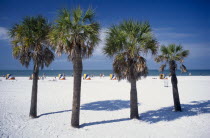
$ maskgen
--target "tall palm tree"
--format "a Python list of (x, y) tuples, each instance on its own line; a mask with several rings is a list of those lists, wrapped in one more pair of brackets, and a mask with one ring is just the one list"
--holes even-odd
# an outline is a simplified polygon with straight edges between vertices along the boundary
[(89, 9), (85, 12), (79, 7), (70, 11), (66, 9), (64, 9), (60, 10), (58, 17), (52, 31), (49, 36), (50, 41), (54, 48), (57, 54), (60, 55), (64, 53), (68, 55), (68, 59), (73, 63), (74, 76), (73, 97), (72, 115), (71, 122), (72, 127), (78, 128), (79, 126), (80, 103), (81, 85), (81, 80), (83, 67), (82, 60), (84, 58), (89, 58), (92, 54), (95, 47), (98, 44), (99, 40), (99, 31), (100, 27), (98, 22), (94, 21), (95, 16), (95, 12), (91, 9)]
[(25, 17), (21, 23), (17, 24), (16, 24), (10, 29), (9, 33), (11, 38), (12, 38), (11, 42), (13, 47), (13, 54), (14, 58), (19, 60), (22, 65), (28, 68), (29, 65), (32, 60), (33, 66), (33, 79), (32, 92), (31, 101), (30, 112), (29, 116), (32, 118), (36, 118), (37, 116), (37, 92), (38, 82), (39, 68), (43, 69), (45, 65), (46, 66), (49, 66), (50, 64), (54, 59), (54, 55), (52, 51), (49, 48), (47, 44), (47, 36), (50, 30), (50, 26), (45, 18), (41, 16), (38, 16), (34, 17)]
[(126, 21), (124, 21), (118, 25), (115, 25), (109, 28), (107, 33), (106, 42), (104, 49), (103, 49), (105, 54), (111, 57), (114, 57), (113, 68), (115, 74), (118, 79), (119, 80), (123, 79), (127, 79), (130, 83), (131, 84), (130, 97), (130, 117), (131, 119), (135, 118), (137, 119), (139, 118), (138, 109), (137, 92), (136, 83), (137, 80), (141, 79), (141, 76), (146, 77), (148, 73), (148, 69), (146, 64), (146, 60), (143, 56), (143, 55), (149, 53), (147, 52), (151, 52), (153, 55), (156, 54), (158, 48), (157, 43), (152, 34), (150, 24), (147, 22), (141, 22), (130, 20)]
[(169, 64), (169, 67), (171, 75), (171, 79), (173, 94), (174, 105), (175, 111), (181, 111), (180, 98), (179, 100), (178, 86), (177, 88), (178, 81), (176, 75), (177, 63), (178, 61), (181, 65), (180, 67), (182, 72), (187, 72), (187, 70), (185, 66), (183, 65), (184, 59), (185, 58), (189, 55), (189, 50), (183, 50), (183, 47), (180, 45), (172, 44), (167, 45), (169, 46), (161, 46), (161, 50), (160, 48), (161, 54), (155, 58), (156, 62), (164, 62), (164, 64), (160, 66), (160, 71), (163, 72), (167, 64)]

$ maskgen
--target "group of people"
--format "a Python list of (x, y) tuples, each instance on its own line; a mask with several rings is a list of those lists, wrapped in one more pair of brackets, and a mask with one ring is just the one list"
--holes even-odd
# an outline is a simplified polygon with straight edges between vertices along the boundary
[[(89, 75), (88, 74), (84, 74), (83, 76), (83, 80), (92, 80), (90, 79), (94, 77), (94, 75), (93, 74)], [(100, 78), (102, 78), (106, 76), (104, 74), (100, 74)]]
[[(84, 74), (83, 79), (84, 80), (91, 80), (92, 77), (94, 77), (94, 75), (89, 76), (88, 74)], [(2, 76), (7, 78), (6, 79), (10, 80), (14, 80), (16, 78), (14, 77), (10, 74), (8, 74), (5, 76), (4, 75)], [(58, 79), (61, 80), (66, 80), (66, 77), (64, 73), (62, 74), (58, 74)], [(44, 72), (43, 75), (40, 77), (38, 77), (39, 81), (41, 79), (42, 80), (46, 79), (46, 75)], [(116, 80), (116, 76), (114, 74), (110, 74), (110, 79), (112, 80)], [(29, 80), (32, 80), (34, 76), (32, 75), (34, 74), (30, 75)], [(104, 74), (100, 74), (100, 78), (102, 78), (106, 76)], [(53, 81), (56, 81), (57, 80), (55, 76), (53, 79)], [(72, 75), (73, 77), (73, 74)]]
[[(46, 79), (46, 76), (44, 72), (42, 76), (43, 77), (38, 77), (38, 79), (42, 79), (42, 80)], [(33, 77), (33, 73), (29, 78), (29, 80), (32, 80), (34, 76)]]
[(105, 76), (104, 74), (100, 74), (100, 78), (101, 78)]
[[(66, 78), (65, 79), (65, 74), (64, 73), (62, 74), (58, 74), (58, 79), (61, 80), (65, 80)], [(44, 72), (42, 76), (43, 77), (38, 77), (38, 79), (42, 79), (42, 80), (46, 79), (46, 76)], [(29, 78), (29, 80), (32, 80), (34, 76), (33, 77), (33, 73)], [(55, 81), (56, 81), (56, 77), (52, 80)]]

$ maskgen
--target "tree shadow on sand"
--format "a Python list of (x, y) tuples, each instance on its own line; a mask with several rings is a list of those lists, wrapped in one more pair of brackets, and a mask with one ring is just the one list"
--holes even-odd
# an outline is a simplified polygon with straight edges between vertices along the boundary
[(37, 117), (39, 117), (49, 115), (62, 113), (66, 112), (70, 112), (72, 110), (64, 110), (60, 111), (52, 112), (42, 114)]
[(189, 104), (182, 104), (182, 112), (173, 112), (173, 106), (161, 108), (162, 109), (156, 110), (148, 111), (144, 113), (141, 113), (140, 116), (141, 120), (147, 122), (152, 123), (156, 123), (162, 121), (172, 121), (178, 119), (182, 117), (187, 117), (194, 116), (207, 113), (210, 113), (210, 100), (206, 101), (193, 101)]
[(107, 100), (105, 101), (101, 101), (93, 102), (85, 104), (84, 103), (81, 107), (81, 110), (86, 110), (101, 111), (114, 111), (123, 109), (128, 108), (130, 108), (130, 101), (122, 100)]
[[(144, 113), (140, 113), (140, 120), (143, 121), (150, 123), (157, 123), (163, 121), (169, 122), (180, 118), (183, 117), (197, 116), (197, 115), (210, 113), (210, 100), (206, 101), (193, 101), (189, 103), (191, 104), (182, 104), (182, 112), (175, 112), (171, 110), (173, 110), (173, 106), (161, 108), (162, 109), (156, 110), (148, 111)], [(129, 101), (119, 100), (108, 100), (104, 101), (100, 101), (88, 103), (81, 106), (81, 110), (85, 110), (102, 111), (114, 111), (121, 110), (126, 108), (130, 108), (130, 103)], [(106, 124), (119, 122), (131, 120), (128, 118), (118, 118), (120, 119), (106, 120), (81, 124), (81, 127), (96, 125), (102, 124)], [(62, 111), (52, 112), (41, 114), (39, 117), (47, 115), (62, 113), (66, 112), (70, 112), (72, 110), (64, 110)]]
[[(130, 101), (122, 100), (107, 100), (105, 101), (101, 101), (93, 102), (85, 104), (82, 105), (80, 109), (82, 110), (86, 110), (101, 111), (112, 111), (121, 110), (126, 108), (130, 108)], [(72, 111), (70, 110), (62, 110), (64, 111), (59, 111), (46, 113), (39, 115), (39, 117), (49, 115), (61, 113), (68, 112)]]
[(81, 129), (83, 127), (89, 126), (102, 124), (106, 124), (120, 122), (131, 120), (130, 118), (122, 118), (120, 119), (106, 120), (102, 121), (98, 121), (94, 122), (86, 123), (80, 125)]
[[(162, 109), (152, 111), (148, 111), (140, 114), (140, 120), (143, 121), (151, 123), (157, 123), (161, 121), (172, 121), (178, 119), (182, 117), (194, 116), (202, 114), (210, 113), (210, 100), (206, 101), (194, 101), (189, 104), (182, 104), (182, 112), (175, 112), (171, 110), (173, 110), (173, 106), (161, 108)], [(86, 123), (82, 124), (81, 127), (103, 124), (113, 123), (125, 121), (132, 120), (129, 118), (120, 118), (122, 119), (107, 120), (94, 122)]]

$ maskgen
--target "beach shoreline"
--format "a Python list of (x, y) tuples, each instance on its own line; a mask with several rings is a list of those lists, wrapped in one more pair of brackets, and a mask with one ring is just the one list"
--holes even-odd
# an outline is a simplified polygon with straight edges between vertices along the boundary
[[(68, 77), (72, 77), (73, 73), (73, 70), (40, 70), (39, 75), (40, 77), (44, 75), (50, 77), (55, 77), (59, 75), (57, 74), (64, 74)], [(0, 77), (5, 76), (7, 74), (11, 74), (15, 77), (28, 77), (34, 72), (31, 70), (0, 70)], [(189, 68), (188, 72), (184, 73), (180, 73), (182, 72), (179, 70), (176, 71), (177, 76), (210, 76), (210, 70), (190, 70)], [(105, 76), (110, 76), (108, 75), (113, 74), (113, 71), (111, 70), (83, 70), (83, 74), (87, 74), (91, 76), (95, 76), (97, 77), (101, 75), (99, 74), (103, 74)], [(159, 74), (162, 74), (157, 70), (149, 70), (147, 77), (148, 76), (159, 76)], [(167, 70), (162, 73), (164, 74), (168, 76), (170, 74), (169, 70)]]

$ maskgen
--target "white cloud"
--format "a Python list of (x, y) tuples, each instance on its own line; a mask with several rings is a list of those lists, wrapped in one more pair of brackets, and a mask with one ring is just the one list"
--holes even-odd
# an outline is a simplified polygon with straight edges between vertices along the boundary
[(102, 28), (100, 32), (100, 40), (101, 40), (95, 50), (93, 54), (99, 56), (99, 55), (103, 55), (103, 48), (105, 44), (105, 41), (107, 28)]
[(203, 43), (184, 43), (184, 45), (188, 48), (194, 48), (197, 49), (195, 48), (199, 49), (206, 48), (210, 48), (210, 42), (205, 42), (207, 43), (201, 42)]
[(159, 39), (167, 40), (165, 39), (170, 40), (178, 39), (189, 38), (195, 37), (198, 35), (196, 34), (195, 34), (187, 32), (176, 32), (178, 31), (174, 28), (170, 27), (165, 27), (167, 28), (155, 28), (154, 31), (155, 36)]
[(206, 42), (205, 44), (205, 42), (201, 43), (195, 42), (194, 43), (186, 42), (183, 41), (182, 43), (176, 42), (176, 40), (169, 41), (167, 40), (165, 41), (164, 39), (163, 41), (159, 41), (159, 45), (161, 46), (162, 44), (167, 46), (168, 45), (172, 43), (179, 44), (181, 44), (182, 45), (184, 49), (189, 50), (190, 52), (189, 58), (194, 58), (205, 57), (209, 57), (210, 49), (210, 42)]
[(4, 27), (0, 27), (0, 40), (5, 40), (9, 39), (8, 33), (8, 29), (7, 29)]
[(173, 38), (177, 39), (175, 38), (182, 38), (195, 37), (195, 35), (194, 34), (184, 33), (170, 32), (159, 32), (155, 34), (157, 35), (155, 36), (163, 38), (165, 37), (173, 39)]
[[(174, 32), (174, 28), (170, 27), (165, 27), (167, 28), (154, 28), (154, 32), (157, 37), (159, 41), (160, 46), (161, 45), (163, 44), (167, 45), (171, 43), (177, 43), (177, 40), (173, 38), (181, 38), (192, 37), (196, 36), (194, 34), (184, 33), (183, 32), (181, 33)], [(107, 28), (102, 28), (100, 32), (100, 38), (101, 40), (97, 47), (96, 47), (94, 52), (93, 55), (100, 56), (104, 56), (103, 52), (103, 48), (105, 45), (105, 40), (106, 36)]]
[(174, 29), (171, 27), (163, 27), (161, 28), (155, 28), (152, 30), (157, 31), (172, 31)]
[(194, 58), (203, 57), (210, 57), (209, 52), (210, 54), (210, 43), (208, 42), (204, 43), (183, 43), (184, 49), (190, 50), (190, 55), (188, 56)]

